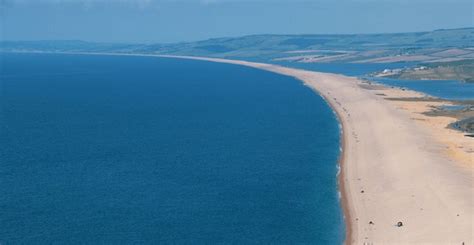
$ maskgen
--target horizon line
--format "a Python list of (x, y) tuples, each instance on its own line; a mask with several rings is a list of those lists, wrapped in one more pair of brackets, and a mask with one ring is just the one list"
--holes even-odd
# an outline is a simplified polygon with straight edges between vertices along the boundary
[(210, 40), (225, 39), (239, 38), (257, 36), (342, 36), (365, 35), (387, 35), (406, 34), (427, 33), (441, 31), (459, 30), (463, 30), (474, 29), (474, 26), (468, 26), (470, 27), (441, 28), (432, 30), (418, 31), (396, 32), (375, 32), (371, 33), (367, 32), (361, 33), (311, 33), (289, 34), (276, 34), (268, 33), (254, 34), (250, 34), (231, 36), (211, 37), (204, 39), (200, 39), (192, 41), (159, 42), (158, 41), (142, 42), (134, 42), (112, 41), (93, 41), (82, 39), (37, 39), (33, 40), (11, 39), (12, 40), (5, 39), (1, 39), (0, 43), (7, 42), (79, 42), (101, 44), (106, 44), (129, 45), (133, 44), (136, 45), (144, 45), (157, 44), (166, 45), (186, 43), (190, 43), (201, 42)]

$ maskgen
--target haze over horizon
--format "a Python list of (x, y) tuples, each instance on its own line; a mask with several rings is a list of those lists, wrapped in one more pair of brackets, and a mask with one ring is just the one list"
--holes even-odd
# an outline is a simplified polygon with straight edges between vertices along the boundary
[(211, 38), (240, 36), (258, 34), (346, 34), (411, 32), (470, 27), (474, 25), (474, 2), (467, 0), (397, 0), (343, 0), (336, 3), (328, 0), (305, 1), (233, 0), (38, 0), (0, 0), (1, 29), (0, 40), (79, 40), (103, 42), (164, 43), (203, 40)]

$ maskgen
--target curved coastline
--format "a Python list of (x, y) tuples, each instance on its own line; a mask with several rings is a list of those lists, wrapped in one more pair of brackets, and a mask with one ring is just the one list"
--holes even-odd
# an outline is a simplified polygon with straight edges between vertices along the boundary
[[(426, 96), (418, 92), (383, 86), (374, 87), (370, 84), (358, 79), (341, 75), (301, 70), (274, 65), (226, 59), (185, 56), (175, 56), (161, 55), (161, 57), (192, 59), (226, 63), (248, 66), (296, 78), (322, 96), (337, 115), (338, 119), (342, 126), (341, 143), (342, 150), (339, 161), (341, 171), (339, 177), (339, 188), (342, 193), (341, 204), (344, 212), (346, 227), (346, 244), (358, 244), (387, 243), (402, 244), (425, 243), (450, 243), (468, 244), (474, 242), (472, 230), (474, 213), (472, 193), (474, 193), (473, 169), (469, 162), (473, 155), (469, 142), (461, 133), (434, 126), (429, 123), (421, 124), (417, 121), (429, 121), (425, 118), (419, 118), (421, 113), (428, 108), (429, 104), (417, 104), (415, 111), (409, 101), (410, 98)], [(466, 149), (459, 158), (443, 151), (449, 144)], [(394, 102), (385, 98), (408, 98), (407, 102)], [(450, 136), (447, 143), (446, 135)]]
[(319, 95), (325, 101), (335, 114), (339, 124), (340, 124), (340, 145), (341, 149), (338, 161), (339, 166), (338, 181), (339, 190), (341, 194), (341, 207), (342, 207), (345, 225), (345, 244), (350, 244), (354, 241), (351, 222), (351, 212), (349, 206), (348, 196), (350, 195), (346, 187), (347, 183), (345, 183), (345, 174), (344, 167), (345, 169), (346, 150), (345, 152), (346, 144), (346, 124), (341, 114), (329, 97), (317, 89), (307, 83), (300, 77), (288, 74), (284, 72), (280, 72), (263, 68), (266, 66), (281, 68), (277, 66), (266, 64), (234, 60), (211, 58), (203, 57), (185, 56), (163, 55), (157, 55), (158, 57), (169, 58), (188, 59), (208, 61), (222, 63), (227, 63), (252, 67), (277, 73), (283, 75), (292, 76), (301, 81), (312, 90)]
[(244, 61), (223, 59), (202, 57), (186, 56), (162, 55), (158, 55), (158, 57), (169, 58), (191, 59), (223, 63), (227, 63), (252, 67), (278, 73), (282, 75), (291, 76), (302, 82), (321, 97), (325, 101), (335, 114), (338, 122), (340, 125), (340, 145), (341, 149), (338, 161), (339, 167), (340, 169), (338, 175), (338, 186), (341, 194), (340, 203), (343, 213), (345, 225), (345, 244), (351, 244), (357, 240), (353, 238), (353, 227), (350, 223), (352, 215), (350, 209), (350, 205), (349, 198), (350, 194), (347, 188), (348, 183), (345, 180), (346, 171), (344, 170), (346, 166), (345, 162), (346, 156), (346, 147), (347, 142), (346, 137), (346, 123), (341, 113), (337, 108), (336, 105), (328, 96), (309, 84), (301, 77), (279, 70), (273, 70), (268, 68), (280, 69), (281, 68), (291, 70), (293, 68), (286, 68), (268, 64), (250, 62)]
[(353, 237), (353, 226), (351, 223), (352, 218), (349, 199), (350, 193), (347, 187), (348, 185), (345, 180), (346, 170), (345, 171), (346, 166), (345, 162), (347, 152), (345, 149), (347, 148), (346, 131), (347, 124), (344, 119), (341, 113), (337, 108), (335, 103), (331, 101), (330, 97), (326, 94), (309, 84), (301, 77), (286, 72), (281, 70), (273, 70), (268, 68), (280, 69), (281, 68), (290, 70), (293, 68), (288, 68), (267, 64), (250, 62), (237, 60), (233, 60), (203, 57), (185, 56), (163, 55), (158, 55), (158, 57), (169, 58), (190, 59), (233, 64), (246, 66), (278, 73), (282, 75), (291, 76), (303, 82), (303, 84), (307, 86), (316, 93), (324, 100), (334, 113), (338, 122), (340, 125), (340, 149), (341, 147), (340, 155), (338, 159), (339, 171), (338, 176), (338, 186), (341, 194), (340, 203), (343, 213), (345, 225), (345, 237), (344, 244), (353, 244), (358, 240)]
[(352, 244), (353, 239), (352, 236), (353, 236), (352, 227), (350, 222), (352, 219), (351, 212), (349, 208), (349, 204), (348, 197), (350, 194), (346, 186), (345, 179), (345, 175), (346, 171), (344, 170), (345, 166), (346, 152), (346, 138), (347, 136), (345, 132), (346, 130), (346, 125), (341, 114), (334, 105), (329, 98), (316, 89), (310, 87), (313, 91), (320, 95), (328, 105), (333, 111), (335, 115), (340, 126), (340, 153), (338, 161), (339, 168), (338, 179), (338, 184), (339, 190), (341, 194), (340, 200), (340, 204), (343, 211), (344, 220), (345, 224), (345, 239), (344, 244)]

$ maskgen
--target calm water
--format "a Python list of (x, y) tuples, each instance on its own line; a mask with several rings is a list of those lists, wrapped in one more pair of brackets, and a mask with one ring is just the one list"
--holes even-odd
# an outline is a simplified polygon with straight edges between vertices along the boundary
[(441, 108), (441, 109), (449, 111), (454, 111), (463, 110), (469, 107), (466, 105), (443, 105), (439, 107)]
[(0, 243), (5, 244), (85, 244), (124, 244), (137, 243), (200, 244), (225, 243), (340, 244), (343, 240), (344, 224), (338, 200), (336, 175), (339, 150), (338, 126), (334, 115), (320, 97), (294, 79), (254, 69), (231, 65), (197, 61), (136, 57), (1, 54), (0, 173)]
[(465, 83), (460, 81), (452, 80), (405, 80), (385, 78), (380, 78), (368, 77), (367, 74), (383, 71), (385, 69), (395, 69), (413, 66), (417, 63), (410, 62), (390, 63), (370, 63), (362, 64), (340, 63), (309, 63), (287, 62), (277, 62), (277, 64), (306, 70), (342, 74), (350, 76), (355, 76), (370, 80), (376, 81), (390, 86), (403, 87), (412, 90), (422, 92), (429, 95), (445, 99), (462, 100), (470, 100), (474, 99), (474, 83)]
[(425, 93), (429, 95), (445, 99), (462, 100), (470, 100), (474, 99), (474, 83), (467, 83), (459, 81), (453, 80), (406, 80), (383, 78), (368, 78), (371, 80), (392, 86), (408, 88), (409, 89)]

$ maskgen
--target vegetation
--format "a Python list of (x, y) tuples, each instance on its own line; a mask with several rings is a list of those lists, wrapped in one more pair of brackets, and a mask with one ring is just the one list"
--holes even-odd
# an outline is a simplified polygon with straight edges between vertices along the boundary
[(469, 117), (453, 123), (449, 125), (450, 127), (467, 133), (474, 137), (474, 117)]
[(430, 63), (424, 64), (421, 67), (425, 69), (414, 69), (412, 68), (403, 70), (396, 74), (391, 75), (390, 77), (412, 80), (430, 79), (431, 80), (456, 80), (473, 83), (474, 81), (474, 58), (469, 60), (465, 60), (449, 62)]

